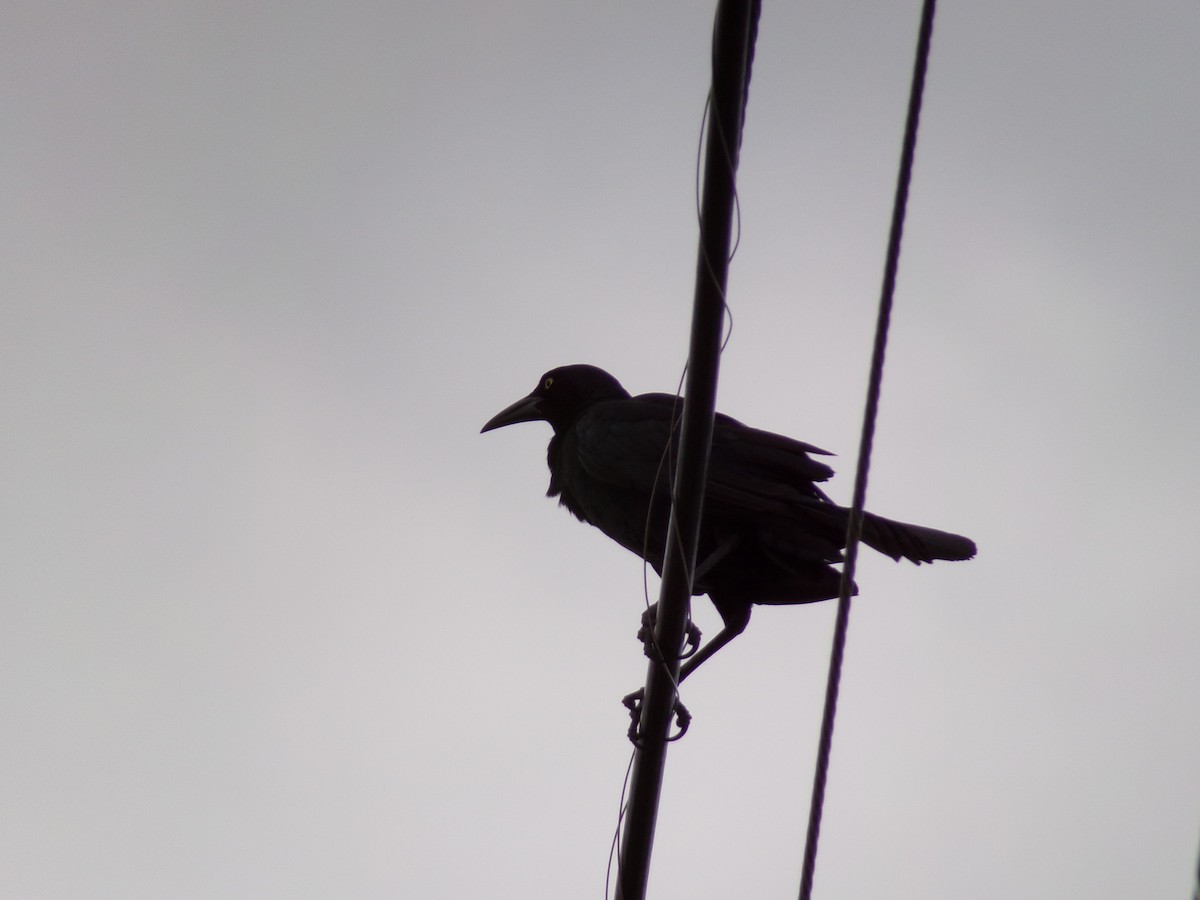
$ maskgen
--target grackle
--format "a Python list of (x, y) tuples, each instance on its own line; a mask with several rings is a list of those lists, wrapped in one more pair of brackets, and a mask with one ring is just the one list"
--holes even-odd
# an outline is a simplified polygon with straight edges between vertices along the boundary
[[(707, 594), (723, 620), (723, 629), (688, 660), (680, 670), (680, 681), (746, 628), (753, 604), (791, 605), (831, 599), (839, 594), (840, 574), (832, 565), (842, 561), (849, 510), (835, 504), (817, 485), (833, 476), (831, 467), (812, 457), (831, 455), (815, 446), (751, 427), (719, 413), (715, 416), (693, 582), (693, 595)], [(504, 409), (483, 426), (482, 432), (521, 422), (548, 421), (554, 432), (548, 447), (549, 490), (569, 511), (647, 561), (661, 575), (670, 508), (671, 460), (678, 447), (679, 397), (656, 393), (631, 396), (611, 374), (591, 365), (571, 365), (547, 371), (533, 392)], [(977, 553), (974, 542), (963, 536), (865, 513), (862, 542), (893, 559), (905, 558), (915, 563), (969, 559)]]

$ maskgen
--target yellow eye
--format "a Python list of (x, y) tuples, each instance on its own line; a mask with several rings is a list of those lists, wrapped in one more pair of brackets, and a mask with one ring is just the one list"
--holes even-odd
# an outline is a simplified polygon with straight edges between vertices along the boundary
[(550, 389), (554, 382), (554, 377), (546, 377), (544, 384), (544, 390)]

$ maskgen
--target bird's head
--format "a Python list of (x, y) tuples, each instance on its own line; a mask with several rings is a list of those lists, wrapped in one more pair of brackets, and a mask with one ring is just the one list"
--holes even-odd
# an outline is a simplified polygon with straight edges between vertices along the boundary
[(534, 391), (499, 412), (482, 427), (481, 433), (516, 423), (532, 421), (548, 421), (557, 433), (561, 433), (571, 426), (586, 410), (596, 403), (604, 400), (629, 398), (629, 394), (612, 375), (597, 367), (588, 365), (569, 365), (550, 370), (543, 375)]

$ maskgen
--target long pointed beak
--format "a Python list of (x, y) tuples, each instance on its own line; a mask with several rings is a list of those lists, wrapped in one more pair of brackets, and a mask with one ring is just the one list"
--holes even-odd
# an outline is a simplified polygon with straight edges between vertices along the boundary
[(541, 405), (541, 398), (534, 396), (527, 396), (510, 405), (490, 419), (481, 429), (482, 433), (513, 424), (524, 422), (545, 420)]

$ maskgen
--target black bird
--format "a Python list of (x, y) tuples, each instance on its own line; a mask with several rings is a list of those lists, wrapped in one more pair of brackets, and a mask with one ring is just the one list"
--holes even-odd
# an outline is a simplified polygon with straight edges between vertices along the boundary
[[(812, 455), (831, 455), (815, 446), (751, 427), (718, 413), (714, 423), (692, 594), (707, 594), (723, 619), (724, 628), (688, 660), (680, 672), (680, 681), (746, 628), (753, 604), (790, 605), (831, 599), (839, 594), (840, 574), (832, 565), (842, 561), (849, 510), (835, 504), (817, 485), (833, 476), (833, 470)], [(520, 422), (547, 421), (554, 430), (547, 452), (551, 475), (548, 493), (574, 514), (647, 561), (661, 576), (670, 503), (671, 478), (667, 450), (677, 452), (680, 398), (658, 393), (631, 396), (611, 374), (591, 365), (571, 365), (547, 371), (533, 392), (504, 409), (483, 426), (481, 433)], [(862, 542), (893, 559), (907, 558), (915, 563), (969, 559), (977, 553), (974, 542), (964, 536), (865, 514)]]

